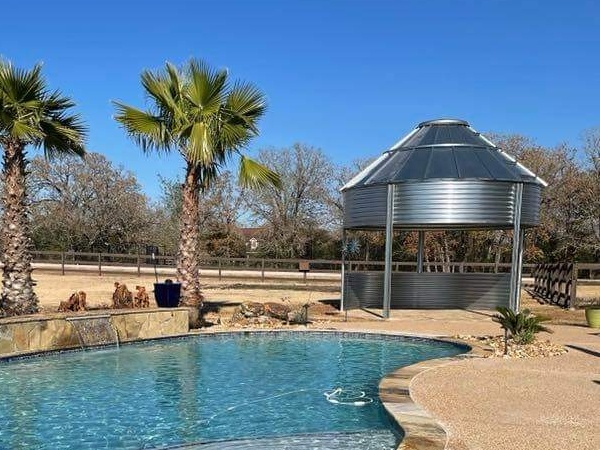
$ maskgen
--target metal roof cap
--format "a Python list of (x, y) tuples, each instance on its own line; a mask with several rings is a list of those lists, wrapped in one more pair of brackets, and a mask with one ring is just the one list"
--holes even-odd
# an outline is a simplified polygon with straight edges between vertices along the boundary
[(439, 118), (441, 119), (436, 119), (422, 122), (417, 125), (417, 128), (428, 126), (447, 125), (456, 125), (469, 126), (469, 123), (465, 120), (449, 118)]

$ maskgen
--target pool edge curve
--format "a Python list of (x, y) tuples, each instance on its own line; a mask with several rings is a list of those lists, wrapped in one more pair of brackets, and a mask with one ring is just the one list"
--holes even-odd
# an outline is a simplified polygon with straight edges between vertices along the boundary
[[(446, 336), (406, 333), (398, 331), (365, 330), (325, 329), (261, 329), (247, 328), (242, 329), (192, 331), (185, 333), (141, 339), (122, 343), (127, 345), (150, 341), (156, 341), (212, 335), (237, 335), (294, 333), (337, 334), (342, 335), (403, 337), (448, 343), (467, 348), (465, 352), (454, 356), (431, 359), (397, 369), (383, 377), (380, 381), (378, 387), (381, 402), (393, 421), (403, 430), (404, 436), (396, 450), (444, 450), (448, 441), (447, 433), (439, 421), (416, 403), (410, 395), (410, 386), (414, 378), (423, 372), (471, 357), (480, 357), (486, 350), (476, 344)], [(28, 359), (50, 354), (78, 352), (83, 350), (79, 348), (58, 349), (0, 355), (0, 361), (7, 362), (13, 360)], [(107, 347), (103, 345), (89, 347), (93, 349)]]
[(404, 432), (404, 437), (396, 450), (445, 450), (448, 440), (448, 434), (441, 423), (431, 414), (414, 401), (410, 392), (411, 384), (416, 377), (424, 372), (472, 357), (481, 357), (485, 352), (484, 348), (472, 343), (467, 343), (461, 340), (448, 337), (431, 337), (420, 335), (415, 335), (425, 339), (431, 339), (468, 347), (468, 351), (458, 355), (427, 360), (397, 369), (383, 377), (379, 385), (379, 395), (385, 409)]

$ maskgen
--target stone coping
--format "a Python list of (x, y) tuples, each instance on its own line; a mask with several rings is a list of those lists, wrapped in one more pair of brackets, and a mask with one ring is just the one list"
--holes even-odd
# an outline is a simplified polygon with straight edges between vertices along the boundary
[[(186, 339), (195, 337), (260, 335), (293, 334), (337, 335), (364, 338), (410, 339), (449, 343), (466, 348), (467, 352), (455, 356), (427, 360), (400, 368), (383, 377), (379, 385), (379, 395), (385, 409), (404, 432), (404, 436), (397, 450), (444, 450), (447, 442), (447, 433), (437, 420), (413, 401), (410, 395), (410, 386), (414, 378), (426, 371), (470, 357), (480, 357), (487, 350), (478, 344), (448, 337), (385, 331), (350, 331), (335, 329), (309, 329), (303, 328), (266, 330), (262, 329), (198, 330), (179, 335), (165, 336), (127, 342), (124, 345), (139, 344), (144, 342), (171, 339)], [(67, 352), (85, 351), (81, 349), (69, 349), (38, 352), (32, 354), (0, 356), (0, 362), (43, 356), (43, 355)], [(183, 309), (181, 308), (163, 308), (167, 309)]]
[[(9, 359), (21, 355), (42, 355), (48, 352), (58, 352), (69, 349), (94, 348), (109, 342), (115, 344), (161, 337), (173, 337), (189, 333), (190, 315), (194, 312), (185, 306), (180, 308), (156, 308), (101, 310), (76, 314), (56, 314), (41, 317), (36, 315), (0, 320), (0, 360)], [(100, 318), (107, 320), (112, 332), (108, 330), (108, 339), (104, 333), (85, 336), (85, 343), (79, 329), (81, 323), (96, 323), (92, 321)]]
[(413, 380), (420, 374), (439, 367), (471, 357), (481, 357), (487, 349), (475, 343), (467, 342), (451, 338), (445, 338), (439, 340), (469, 347), (470, 351), (459, 355), (427, 360), (411, 365), (403, 367), (385, 376), (379, 384), (380, 399), (387, 411), (401, 427), (404, 431), (405, 435), (397, 450), (445, 450), (448, 439), (447, 433), (439, 421), (413, 401), (409, 391)]
[(0, 318), (0, 325), (4, 324), (21, 323), (47, 321), (61, 319), (75, 319), (92, 318), (95, 316), (106, 316), (121, 315), (136, 314), (160, 311), (189, 311), (191, 307), (174, 307), (172, 308), (144, 308), (110, 309), (96, 309), (77, 312), (64, 313), (60, 312), (44, 313), (32, 315), (8, 317)]

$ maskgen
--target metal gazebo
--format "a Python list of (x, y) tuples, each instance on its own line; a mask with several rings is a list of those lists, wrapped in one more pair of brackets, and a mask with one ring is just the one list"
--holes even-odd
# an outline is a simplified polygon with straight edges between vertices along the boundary
[[(385, 317), (389, 317), (390, 308), (452, 308), (491, 309), (501, 305), (519, 310), (524, 229), (539, 225), (541, 194), (546, 183), (475, 130), (465, 120), (439, 119), (421, 123), (411, 132), (346, 184), (342, 189), (344, 208), (344, 237), (347, 230), (385, 230), (385, 271), (352, 271), (343, 273), (342, 290), (342, 309), (382, 307)], [(433, 230), (478, 230), (483, 229), (513, 230), (512, 266), (511, 273), (444, 273), (423, 271), (425, 232)], [(417, 272), (392, 272), (392, 242), (394, 229), (418, 231)]]

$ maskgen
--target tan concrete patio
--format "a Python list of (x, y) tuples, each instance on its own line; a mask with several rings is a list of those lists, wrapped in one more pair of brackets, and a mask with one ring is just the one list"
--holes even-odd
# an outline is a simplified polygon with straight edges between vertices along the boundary
[[(555, 334), (542, 334), (541, 337), (568, 346), (569, 353), (558, 357), (521, 359), (481, 358), (466, 359), (421, 373), (414, 378), (410, 386), (410, 394), (417, 403), (439, 420), (450, 437), (446, 448), (452, 450), (490, 450), (495, 449), (518, 450), (562, 450), (567, 449), (600, 450), (600, 331), (581, 326), (550, 325)], [(377, 330), (436, 336), (499, 334), (499, 328), (487, 314), (464, 311), (404, 311), (392, 311), (392, 317), (389, 321), (334, 323), (332, 327), (350, 330)], [(353, 318), (372, 316), (362, 311), (351, 312)]]

